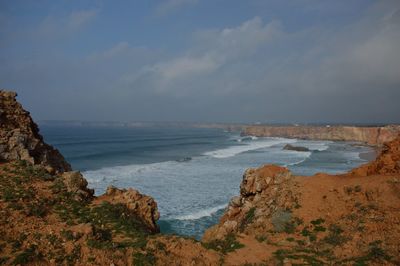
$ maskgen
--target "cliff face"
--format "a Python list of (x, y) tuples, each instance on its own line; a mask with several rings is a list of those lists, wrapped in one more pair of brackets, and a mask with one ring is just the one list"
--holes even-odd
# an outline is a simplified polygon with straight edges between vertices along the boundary
[(400, 126), (391, 125), (393, 126), (377, 127), (366, 127), (344, 126), (332, 126), (328, 127), (316, 126), (251, 126), (245, 127), (241, 134), (246, 135), (251, 135), (261, 137), (279, 137), (294, 138), (314, 140), (323, 140), (346, 141), (356, 141), (365, 143), (369, 145), (381, 145), (385, 142), (392, 140), (400, 133)]
[(7, 160), (24, 160), (33, 164), (45, 166), (48, 171), (61, 173), (62, 172), (71, 170), (71, 166), (66, 161), (59, 151), (43, 142), (43, 137), (39, 134), (39, 130), (37, 126), (33, 121), (28, 112), (24, 110), (20, 104), (16, 100), (16, 93), (4, 91), (0, 91), (0, 159)]
[(389, 142), (383, 144), (382, 148), (381, 153), (377, 159), (371, 162), (361, 166), (351, 171), (352, 174), (361, 176), (378, 175), (396, 174), (400, 173), (400, 134), (397, 138)]

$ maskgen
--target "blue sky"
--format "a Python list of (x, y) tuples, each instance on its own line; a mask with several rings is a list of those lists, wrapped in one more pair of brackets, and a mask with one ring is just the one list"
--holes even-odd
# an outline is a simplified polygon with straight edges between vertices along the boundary
[(0, 88), (18, 91), (20, 100), (36, 119), (140, 121), (265, 122), (342, 122), (349, 123), (400, 122), (400, 51), (400, 1), (338, 0), (293, 0), (289, 1), (249, 0), (210, 0), (82, 1), (0, 0)]

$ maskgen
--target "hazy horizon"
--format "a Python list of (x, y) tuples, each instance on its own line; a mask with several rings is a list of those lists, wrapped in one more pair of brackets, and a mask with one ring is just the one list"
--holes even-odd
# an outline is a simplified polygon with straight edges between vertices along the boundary
[(399, 124), (400, 118), (400, 1), (394, 0), (375, 1), (371, 0), (330, 1), (302, 0), (295, 1), (263, 0), (242, 1), (226, 0), (105, 1), (101, 0), (87, 1), (8, 1), (0, 0), (0, 88), (18, 92), (18, 99), (37, 121), (51, 120), (66, 121), (153, 122), (248, 123), (293, 124)]

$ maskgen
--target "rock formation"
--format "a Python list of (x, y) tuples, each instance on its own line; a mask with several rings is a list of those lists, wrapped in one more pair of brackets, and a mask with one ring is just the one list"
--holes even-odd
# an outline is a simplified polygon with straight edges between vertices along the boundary
[(64, 172), (61, 176), (62, 180), (65, 185), (68, 192), (73, 194), (74, 195), (74, 199), (78, 201), (88, 201), (92, 199), (94, 194), (94, 190), (87, 188), (88, 184), (87, 180), (83, 177), (81, 173), (76, 171), (72, 171), (68, 172)]
[(17, 93), (13, 92), (9, 92), (0, 90), (0, 159), (7, 160), (24, 160), (30, 163), (44, 166), (48, 171), (61, 173), (62, 172), (71, 170), (71, 166), (66, 161), (59, 151), (43, 142), (43, 138), (39, 133), (38, 127), (33, 121), (28, 112), (23, 109), (21, 105), (16, 100)]
[(246, 135), (250, 135), (260, 137), (281, 137), (314, 140), (352, 141), (362, 142), (370, 145), (377, 146), (381, 145), (385, 142), (392, 140), (400, 133), (400, 126), (396, 125), (381, 127), (368, 127), (346, 126), (268, 126), (257, 125), (245, 127), (241, 134)]
[(156, 224), (160, 216), (158, 211), (157, 204), (152, 197), (142, 194), (138, 191), (131, 188), (127, 189), (119, 189), (112, 186), (107, 188), (107, 192), (96, 200), (100, 202), (106, 201), (114, 203), (114, 204), (119, 203), (126, 205), (127, 209), (131, 211), (143, 221), (150, 230), (150, 231), (154, 233), (159, 232), (159, 226)]

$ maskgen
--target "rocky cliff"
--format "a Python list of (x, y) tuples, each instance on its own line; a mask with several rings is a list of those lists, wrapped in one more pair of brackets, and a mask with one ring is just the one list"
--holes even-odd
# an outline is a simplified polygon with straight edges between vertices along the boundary
[(381, 127), (368, 127), (346, 126), (263, 126), (249, 126), (244, 128), (242, 132), (243, 135), (251, 135), (261, 137), (281, 137), (314, 140), (352, 141), (362, 142), (370, 145), (377, 146), (381, 145), (385, 142), (392, 140), (400, 133), (400, 126), (396, 125)]
[(43, 141), (43, 137), (39, 133), (38, 126), (34, 123), (28, 112), (23, 109), (21, 105), (16, 100), (17, 93), (0, 90), (0, 159), (7, 160), (24, 160), (36, 165), (41, 165), (51, 172), (58, 172), (58, 173), (71, 170), (71, 166), (67, 163), (59, 151), (48, 145)]
[(269, 265), (337, 265), (400, 265), (400, 257), (400, 135), (392, 141), (385, 144), (381, 153), (376, 160), (342, 175), (317, 174), (310, 177), (294, 176), (287, 168), (271, 165), (266, 165), (256, 169), (251, 168), (244, 173), (239, 196), (233, 198), (219, 223), (206, 231), (202, 241), (213, 243), (234, 236), (242, 243), (246, 243), (248, 254), (242, 251), (236, 251), (225, 259), (229, 263), (265, 263)]
[[(133, 189), (120, 189), (110, 186), (104, 195), (96, 197), (81, 174), (72, 171), (59, 152), (44, 142), (28, 113), (16, 102), (14, 93), (1, 92), (1, 111), (0, 188), (0, 265), (400, 265), (400, 136), (382, 146), (381, 153), (376, 160), (342, 175), (317, 174), (311, 177), (295, 176), (287, 168), (271, 165), (245, 170), (240, 188), (240, 195), (232, 199), (220, 222), (205, 233), (202, 242), (177, 236), (160, 234), (157, 222), (159, 215), (157, 204), (154, 199)], [(369, 144), (378, 144), (385, 138), (392, 139), (393, 129), (381, 129), (375, 141), (362, 138)]]
[(207, 249), (194, 240), (160, 235), (157, 222), (159, 215), (157, 204), (154, 199), (133, 189), (120, 189), (110, 186), (104, 195), (95, 198), (93, 190), (87, 187), (88, 183), (81, 173), (74, 171), (57, 150), (44, 142), (38, 128), (29, 115), (15, 99), (16, 93), (1, 91), (0, 96), (0, 188), (0, 265), (173, 265), (216, 265), (221, 256), (215, 251)]

